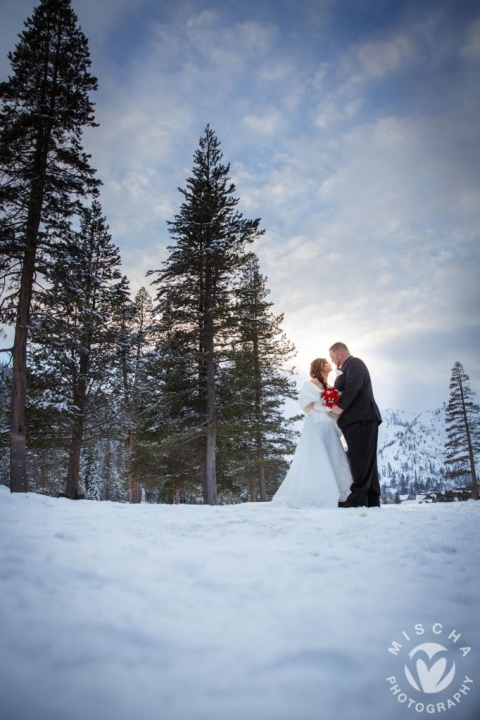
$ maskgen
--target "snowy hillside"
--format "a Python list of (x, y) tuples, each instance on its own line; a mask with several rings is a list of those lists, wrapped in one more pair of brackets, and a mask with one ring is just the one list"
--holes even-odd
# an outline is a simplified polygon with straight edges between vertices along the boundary
[(418, 413), (389, 409), (382, 411), (383, 422), (379, 430), (378, 459), (381, 485), (400, 492), (429, 490), (433, 487), (442, 486), (444, 478), (444, 447), (446, 439), (445, 428), (445, 409), (441, 408), (434, 411), (426, 411)]
[[(478, 594), (480, 501), (433, 505), (389, 505), (378, 509), (286, 510), (259, 503), (217, 507), (184, 505), (132, 505), (109, 502), (75, 502), (32, 494), (12, 494), (0, 486), (0, 715), (3, 720), (368, 720), (407, 720), (438, 713), (453, 720), (477, 720), (480, 708)], [(423, 690), (434, 681), (423, 660), (433, 667), (435, 659), (409, 660), (408, 648), (432, 640), (445, 648), (448, 676), (446, 690)], [(403, 670), (407, 662), (423, 689), (414, 689)], [(473, 648), (465, 657), (458, 646)], [(398, 655), (389, 651), (398, 642)]]

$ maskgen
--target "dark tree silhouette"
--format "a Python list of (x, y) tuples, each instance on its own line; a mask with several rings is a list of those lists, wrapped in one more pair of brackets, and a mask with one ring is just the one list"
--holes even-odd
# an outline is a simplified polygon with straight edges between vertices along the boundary
[(472, 496), (478, 500), (478, 485), (475, 464), (475, 457), (480, 451), (480, 407), (472, 401), (474, 394), (469, 385), (469, 377), (465, 372), (461, 363), (457, 361), (453, 366), (450, 384), (450, 398), (446, 410), (446, 429), (447, 435), (445, 463), (448, 468), (446, 478), (456, 478), (460, 476), (470, 475), (472, 484)]
[(5, 295), (2, 307), (3, 319), (15, 325), (13, 360), (11, 416), (10, 488), (12, 492), (27, 492), (25, 411), (27, 378), (27, 344), (34, 282), (38, 273), (43, 273), (51, 260), (55, 244), (68, 227), (68, 220), (79, 208), (79, 198), (96, 191), (99, 181), (93, 178), (94, 171), (81, 145), (82, 128), (95, 125), (89, 93), (97, 88), (96, 79), (89, 74), (90, 61), (87, 40), (77, 25), (77, 18), (72, 9), (70, 0), (42, 0), (26, 23), (14, 52), (9, 54), (12, 72), (7, 82), (0, 83), (0, 242), (1, 269), (5, 285)]
[[(253, 220), (245, 219), (236, 209), (239, 200), (233, 196), (235, 189), (229, 178), (229, 165), (223, 165), (219, 141), (211, 128), (207, 126), (195, 154), (192, 175), (186, 182), (186, 189), (179, 189), (185, 199), (173, 222), (169, 223), (171, 236), (176, 242), (156, 282), (159, 286), (157, 301), (161, 319), (160, 326), (165, 340), (162, 352), (166, 358), (170, 357), (172, 370), (178, 377), (179, 361), (183, 366), (189, 386), (184, 396), (185, 402), (191, 409), (185, 424), (189, 431), (195, 426), (202, 440), (200, 446), (200, 463), (204, 501), (210, 504), (217, 504), (216, 455), (217, 433), (217, 392), (218, 370), (232, 328), (234, 303), (233, 279), (245, 262), (245, 246), (260, 236), (259, 219)], [(192, 369), (196, 373), (192, 389)]]

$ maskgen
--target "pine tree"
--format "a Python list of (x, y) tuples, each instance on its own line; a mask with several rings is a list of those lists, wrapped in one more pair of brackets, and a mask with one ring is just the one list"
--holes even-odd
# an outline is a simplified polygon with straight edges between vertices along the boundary
[(38, 273), (43, 273), (50, 260), (57, 240), (65, 232), (69, 219), (78, 209), (79, 198), (96, 191), (99, 182), (93, 178), (94, 171), (81, 145), (82, 128), (95, 125), (89, 93), (97, 88), (96, 79), (89, 74), (90, 61), (87, 40), (77, 25), (77, 18), (72, 9), (70, 0), (42, 0), (26, 23), (14, 52), (9, 54), (12, 70), (9, 80), (0, 84), (0, 255), (0, 269), (7, 284), (3, 313), (4, 320), (15, 324), (13, 356), (11, 419), (11, 492), (27, 492), (25, 415), (27, 364), (27, 342), (34, 282)]
[(7, 441), (9, 430), (9, 405), (11, 394), (11, 369), (7, 364), (0, 360), (0, 484), (8, 484), (7, 462), (8, 448)]
[(197, 424), (196, 394), (198, 390), (198, 375), (190, 357), (185, 354), (185, 346), (162, 334), (161, 339), (153, 350), (147, 351), (142, 361), (138, 397), (135, 440), (132, 456), (132, 462), (135, 473), (151, 498), (152, 492), (164, 502), (172, 502), (178, 491), (192, 503), (200, 502), (203, 497), (200, 462), (204, 446), (203, 428), (198, 429)]
[(122, 317), (129, 302), (127, 281), (120, 273), (120, 254), (113, 244), (98, 201), (94, 201), (92, 207), (83, 209), (79, 231), (70, 233), (64, 244), (60, 246), (57, 260), (49, 275), (51, 287), (42, 294), (42, 309), (38, 310), (35, 324), (32, 329), (32, 367), (38, 385), (43, 381), (43, 393), (38, 394), (37, 404), (43, 406), (63, 404), (67, 409), (70, 428), (70, 444), (65, 493), (70, 498), (78, 497), (79, 485), (80, 458), (86, 420), (101, 426), (110, 425), (117, 406), (111, 400), (118, 392), (121, 353), (118, 346), (122, 331)]
[(275, 482), (286, 473), (285, 455), (293, 453), (294, 432), (290, 426), (296, 418), (286, 419), (282, 410), (287, 398), (295, 399), (297, 395), (296, 385), (290, 378), (294, 371), (286, 369), (286, 364), (295, 354), (295, 349), (282, 331), (283, 315), (275, 316), (271, 311), (273, 304), (267, 299), (270, 292), (266, 286), (266, 279), (261, 275), (257, 256), (249, 252), (247, 265), (239, 276), (237, 284), (237, 302), (236, 313), (238, 326), (230, 361), (224, 370), (222, 414), (225, 422), (219, 428), (225, 447), (223, 453), (224, 465), (235, 464), (234, 473), (250, 480), (250, 499), (255, 502), (258, 494), (261, 501), (267, 501), (267, 479), (270, 479), (271, 489), (276, 490)]
[(445, 475), (446, 479), (453, 479), (461, 476), (470, 475), (472, 484), (472, 494), (475, 499), (479, 498), (477, 477), (475, 465), (475, 457), (480, 451), (480, 407), (473, 400), (474, 393), (471, 389), (469, 383), (469, 377), (465, 372), (461, 363), (457, 361), (453, 366), (450, 384), (450, 396), (445, 417), (447, 437), (445, 463), (448, 469)]
[(123, 407), (123, 417), (129, 497), (129, 503), (140, 503), (142, 498), (141, 475), (134, 457), (134, 449), (137, 441), (138, 421), (138, 415), (143, 393), (150, 397), (148, 389), (145, 385), (145, 373), (146, 369), (145, 358), (147, 352), (151, 349), (153, 341), (154, 324), (153, 303), (150, 294), (142, 287), (138, 292), (132, 304), (125, 307), (120, 343), (121, 351), (121, 364), (124, 402)]
[(100, 453), (103, 449), (102, 466), (103, 492), (101, 499), (116, 502), (126, 502), (128, 498), (123, 479), (118, 469), (123, 465), (122, 460), (124, 457), (124, 445), (122, 440), (112, 439), (107, 431), (106, 437), (98, 443)]
[(235, 209), (239, 200), (233, 196), (235, 189), (228, 176), (230, 165), (223, 165), (220, 144), (213, 131), (207, 126), (194, 157), (193, 176), (186, 181), (187, 189), (180, 189), (184, 199), (179, 212), (169, 224), (170, 234), (177, 244), (169, 248), (170, 254), (157, 280), (159, 287), (157, 298), (158, 308), (161, 318), (160, 325), (164, 340), (161, 351), (168, 364), (165, 376), (183, 401), (181, 430), (199, 439), (199, 462), (204, 501), (210, 504), (217, 504), (216, 454), (217, 434), (217, 387), (219, 366), (223, 359), (233, 316), (234, 295), (232, 284), (234, 277), (245, 262), (245, 246), (260, 236), (259, 219), (247, 220)]
[(101, 484), (98, 466), (98, 461), (96, 449), (90, 446), (84, 454), (82, 465), (83, 484), (85, 488), (85, 498), (89, 500), (94, 500), (99, 501), (101, 498)]

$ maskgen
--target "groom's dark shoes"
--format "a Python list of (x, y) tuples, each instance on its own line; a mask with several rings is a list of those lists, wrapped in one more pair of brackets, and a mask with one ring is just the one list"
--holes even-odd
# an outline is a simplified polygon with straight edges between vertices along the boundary
[(376, 503), (372, 503), (367, 505), (358, 504), (360, 505), (353, 504), (346, 501), (339, 501), (338, 503), (338, 507), (342, 508), (361, 507), (380, 507), (380, 502)]

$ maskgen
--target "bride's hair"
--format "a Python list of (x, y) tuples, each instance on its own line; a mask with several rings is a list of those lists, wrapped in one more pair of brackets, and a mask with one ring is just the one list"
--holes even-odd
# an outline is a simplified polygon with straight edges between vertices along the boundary
[(310, 377), (315, 378), (323, 385), (324, 389), (327, 389), (327, 384), (323, 377), (322, 372), (324, 366), (327, 361), (325, 358), (317, 358), (311, 362), (310, 369)]

